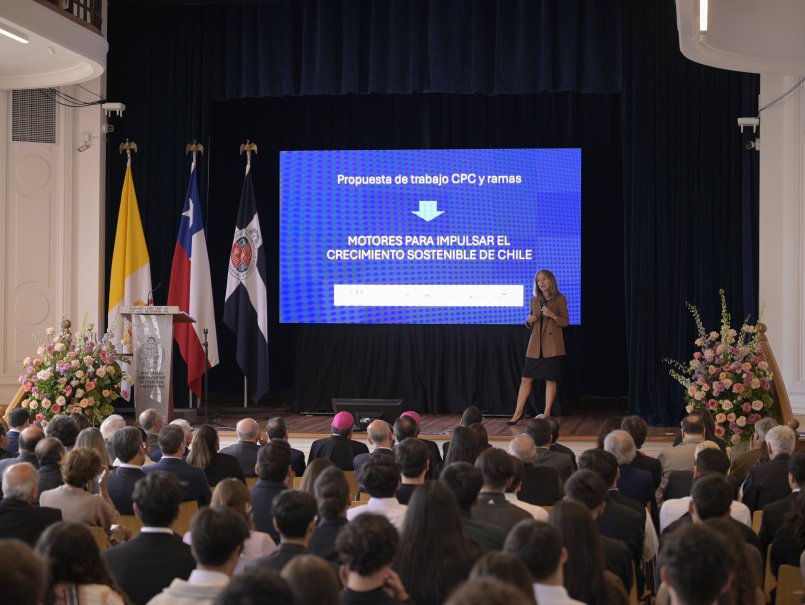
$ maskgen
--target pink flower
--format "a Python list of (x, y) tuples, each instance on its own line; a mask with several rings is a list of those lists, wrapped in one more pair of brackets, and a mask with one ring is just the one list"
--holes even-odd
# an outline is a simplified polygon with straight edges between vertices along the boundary
[(758, 400), (754, 400), (751, 404), (752, 409), (756, 411), (759, 411), (763, 409), (764, 405), (762, 401)]
[(96, 386), (94, 382), (92, 381), (87, 381), (86, 386), (86, 390), (89, 391), (93, 390), (95, 387)]
[(732, 385), (732, 391), (735, 393), (742, 393), (745, 389), (744, 385), (740, 383), (739, 383)]
[(57, 404), (55, 404), (51, 406), (51, 412), (54, 414), (56, 414), (60, 412), (61, 410), (61, 406)]
[(697, 360), (701, 359), (702, 355), (701, 352), (695, 352), (693, 355), (694, 359), (698, 359)]
[(40, 413), (38, 413), (37, 415), (36, 413), (35, 419), (40, 422), (44, 420), (45, 418), (44, 414)]
[(707, 403), (707, 407), (709, 410), (713, 410), (717, 409), (718, 405), (718, 402), (714, 399), (710, 399)]
[(720, 426), (716, 426), (714, 432), (715, 436), (719, 437), (720, 438), (724, 437), (724, 436), (726, 432), (724, 428)]
[(752, 369), (752, 365), (750, 363), (746, 362), (741, 365), (741, 368), (746, 372), (750, 371)]
[(746, 402), (743, 405), (742, 403), (742, 408), (745, 413), (749, 413), (752, 409), (752, 405), (750, 403)]
[(767, 362), (765, 361), (759, 361), (757, 365), (760, 370), (764, 371), (768, 370), (769, 366)]
[(65, 395), (69, 396), (72, 394), (73, 390), (72, 386), (68, 386), (70, 385), (66, 386), (64, 390), (65, 394)]
[(26, 392), (30, 392), (32, 388), (32, 384), (30, 382), (26, 382), (23, 386), (23, 390)]

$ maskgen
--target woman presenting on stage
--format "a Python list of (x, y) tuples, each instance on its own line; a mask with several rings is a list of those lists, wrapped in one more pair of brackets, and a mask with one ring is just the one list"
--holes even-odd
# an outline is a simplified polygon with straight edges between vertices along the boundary
[(553, 403), (556, 395), (557, 383), (560, 376), (562, 359), (565, 354), (563, 335), (563, 328), (568, 325), (567, 299), (558, 290), (554, 276), (549, 270), (540, 270), (535, 277), (533, 293), (530, 303), (530, 312), (525, 325), (532, 330), (529, 342), (514, 415), (507, 424), (513, 425), (523, 419), (525, 405), (532, 388), (534, 380), (544, 380), (546, 384), (545, 405), (544, 413), (539, 416), (550, 416)]

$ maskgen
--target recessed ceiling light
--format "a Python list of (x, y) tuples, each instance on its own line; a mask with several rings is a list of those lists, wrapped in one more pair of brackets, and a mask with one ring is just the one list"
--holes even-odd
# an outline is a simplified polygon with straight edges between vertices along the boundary
[(25, 44), (29, 43), (28, 36), (24, 33), (17, 30), (9, 26), (4, 23), (0, 23), (0, 34), (8, 37), (18, 42)]
[(699, 29), (701, 33), (706, 33), (708, 29), (708, 6), (709, 0), (700, 0), (699, 5), (700, 10), (699, 17)]

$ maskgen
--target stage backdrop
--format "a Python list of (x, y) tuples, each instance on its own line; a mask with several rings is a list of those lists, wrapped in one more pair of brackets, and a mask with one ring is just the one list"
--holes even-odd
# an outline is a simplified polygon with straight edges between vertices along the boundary
[[(209, 2), (109, 0), (109, 96), (128, 105), (109, 144), (107, 222), (115, 224), (124, 162), (114, 151), (124, 136), (140, 144), (133, 169), (151, 258), (157, 304), (164, 300), (188, 169), (183, 146), (195, 138), (209, 147), (200, 170), (217, 318), (221, 319), (228, 258), (244, 166), (237, 147), (249, 137), (260, 146), (253, 170), (268, 262), (271, 391), (293, 390), (296, 409), (328, 410), (330, 397), (401, 397), (424, 412), (456, 412), (473, 403), (492, 413), (512, 411), (529, 331), (519, 326), (299, 326), (278, 324), (278, 151), (282, 149), (383, 149), (581, 146), (582, 150), (582, 326), (568, 329), (564, 395), (629, 396), (630, 410), (659, 425), (677, 420), (681, 413), (681, 393), (667, 376), (661, 358), (689, 356), (694, 328), (683, 307), (686, 299), (701, 306), (706, 321), (715, 322), (718, 288), (724, 286), (735, 318), (757, 310), (757, 156), (744, 150), (734, 118), (756, 112), (758, 77), (706, 68), (686, 61), (678, 52), (673, 2), (450, 1), (256, 2), (221, 5)], [(218, 323), (221, 366), (211, 371), (211, 391), (236, 397), (243, 389), (230, 332)], [(113, 229), (107, 229), (107, 248), (111, 251)], [(180, 361), (176, 381), (184, 380)]]

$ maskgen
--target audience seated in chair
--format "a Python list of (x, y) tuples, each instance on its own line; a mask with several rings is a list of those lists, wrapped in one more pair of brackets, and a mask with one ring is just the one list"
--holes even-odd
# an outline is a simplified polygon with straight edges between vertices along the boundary
[(2, 586), (2, 595), (4, 600), (15, 605), (42, 605), (46, 583), (45, 568), (41, 559), (36, 555), (28, 544), (16, 539), (0, 539), (0, 586)]
[(103, 420), (99, 428), (102, 437), (106, 448), (108, 457), (110, 461), (114, 461), (116, 459), (116, 455), (114, 451), (113, 440), (114, 434), (119, 430), (127, 426), (125, 419), (120, 414), (112, 414)]
[[(524, 473), (521, 488), (517, 495), (518, 499), (529, 504), (541, 506), (551, 506), (562, 498), (563, 494), (562, 481), (556, 469), (546, 465), (537, 465), (538, 453), (533, 440), (528, 434), (522, 434), (513, 438), (510, 442), (508, 448), (509, 453), (522, 463)], [(547, 519), (547, 513), (544, 520)]]
[(634, 467), (631, 463), (637, 455), (637, 449), (630, 434), (624, 430), (618, 429), (609, 433), (605, 438), (604, 449), (614, 455), (619, 465), (619, 476), (617, 482), (617, 486), (620, 493), (646, 507), (651, 503), (656, 506), (653, 495), (654, 489), (651, 472)]
[(196, 431), (191, 442), (191, 451), (187, 458), (188, 464), (202, 469), (206, 475), (208, 484), (214, 486), (224, 479), (233, 478), (245, 483), (245, 476), (238, 461), (235, 457), (218, 451), (219, 443), (218, 433), (214, 427), (205, 424)]
[(465, 536), (484, 550), (489, 551), (496, 551), (501, 549), (507, 533), (501, 526), (473, 517), (472, 512), (478, 502), (478, 497), (483, 485), (483, 476), (480, 470), (475, 466), (465, 462), (456, 462), (445, 467), (442, 471), (440, 479), (453, 493), (459, 506), (461, 522)]
[(61, 474), (61, 463), (64, 453), (64, 448), (62, 444), (58, 439), (50, 437), (42, 439), (35, 447), (35, 454), (39, 463), (38, 475), (39, 477), (39, 493), (58, 487), (64, 483)]
[(12, 453), (13, 452), (8, 451), (8, 438), (7, 433), (5, 428), (0, 423), (0, 460), (5, 459), (13, 458), (16, 456), (16, 452)]
[(70, 416), (62, 415), (55, 415), (48, 423), (45, 432), (45, 437), (54, 437), (60, 440), (64, 446), (65, 450), (68, 451), (74, 447), (81, 429), (75, 419)]
[(401, 483), (395, 496), (401, 504), (407, 505), (416, 489), (425, 483), (430, 468), (430, 464), (428, 448), (424, 441), (418, 438), (409, 438), (396, 446), (393, 451), (396, 461), (400, 468), (401, 476)]
[(367, 427), (367, 438), (372, 448), (371, 452), (358, 454), (353, 460), (353, 468), (357, 477), (359, 477), (363, 464), (368, 460), (384, 456), (393, 459), (394, 455), (393, 447), (394, 443), (392, 428), (385, 420), (378, 419), (371, 422)]
[(473, 510), (474, 517), (497, 525), (507, 532), (519, 521), (532, 518), (531, 514), (507, 501), (505, 497), (505, 492), (512, 482), (514, 477), (514, 465), (513, 458), (502, 449), (492, 448), (482, 453), (478, 458), (476, 465), (483, 475), (483, 486), (478, 496), (479, 501)]
[(294, 598), (295, 605), (341, 605), (339, 594), (341, 588), (334, 565), (319, 557), (311, 554), (303, 554), (293, 558), (282, 570), (281, 575), (288, 583)]
[(323, 471), (315, 481), (314, 490), (318, 508), (318, 516), (319, 520), (311, 538), (309, 549), (311, 553), (334, 563), (338, 563), (338, 555), (335, 544), (338, 536), (348, 522), (346, 515), (350, 502), (350, 487), (342, 471), (335, 466), (331, 466)]
[(0, 538), (15, 538), (33, 546), (47, 527), (62, 520), (62, 514), (58, 509), (35, 505), (39, 495), (39, 479), (36, 469), (29, 463), (21, 462), (9, 468), (2, 478), (4, 499), (0, 503)]
[(467, 581), (452, 593), (449, 599), (445, 601), (445, 605), (534, 605), (533, 594), (529, 597), (523, 595), (521, 591), (499, 580), (489, 577)]
[(175, 578), (170, 585), (150, 601), (148, 605), (211, 605), (228, 584), (242, 552), (243, 544), (250, 534), (244, 517), (230, 508), (205, 507), (198, 511), (191, 523), (192, 551), (197, 565), (187, 580)]
[[(76, 447), (65, 455), (61, 466), (64, 484), (40, 494), (40, 505), (61, 509), (63, 520), (75, 523), (82, 523), (90, 526), (102, 528), (108, 532), (117, 520), (119, 515), (109, 495), (108, 488), (108, 471), (104, 470), (98, 453), (94, 450)], [(99, 475), (97, 496), (86, 490)]]
[(308, 458), (308, 463), (317, 458), (326, 458), (330, 460), (337, 466), (343, 470), (348, 471), (354, 470), (353, 461), (356, 456), (369, 451), (366, 445), (352, 439), (352, 435), (354, 419), (351, 413), (342, 411), (335, 415), (332, 421), (331, 429), (332, 433), (330, 437), (316, 440), (312, 443)]
[(551, 443), (550, 450), (568, 455), (571, 459), (573, 471), (578, 470), (575, 453), (569, 448), (558, 442), (560, 437), (560, 423), (554, 416), (545, 417), (549, 424), (551, 429)]
[[(437, 478), (441, 470), (443, 462), (442, 457), (439, 451), (439, 448), (435, 442), (421, 438), (421, 417), (416, 411), (405, 411), (400, 416), (404, 418), (406, 417), (412, 419), (415, 423), (415, 432), (413, 436), (420, 439), (424, 443), (428, 449), (429, 468), (426, 474), (426, 479), (429, 480)], [(398, 441), (400, 444), (404, 439)], [(479, 419), (477, 422), (480, 423)]]
[(662, 476), (662, 466), (658, 459), (650, 456), (641, 451), (647, 437), (648, 429), (646, 422), (638, 416), (633, 415), (623, 418), (620, 428), (629, 433), (633, 440), (637, 451), (635, 458), (632, 460), (631, 465), (635, 468), (649, 471), (652, 476), (653, 485), (655, 490), (659, 487)]
[(400, 578), (392, 569), (392, 564), (395, 560), (399, 546), (399, 537), (396, 529), (385, 516), (369, 513), (360, 516), (344, 528), (338, 537), (336, 545), (342, 565), (341, 581), (344, 586), (341, 596), (341, 604), (346, 605), (361, 605), (371, 603), (375, 605), (400, 605), (405, 602), (409, 602), (409, 597)]
[(694, 470), (676, 470), (670, 472), (663, 497), (664, 501), (681, 499), (690, 496), (695, 474), (696, 464), (695, 460), (700, 452), (705, 449), (716, 449), (721, 451), (717, 443), (706, 440), (698, 444), (694, 452)]
[[(697, 453), (694, 471), (694, 481), (706, 473), (715, 473), (725, 476), (729, 467), (729, 459), (718, 447), (704, 447)], [(665, 500), (660, 510), (660, 532), (664, 531), (669, 525), (681, 517), (689, 511), (691, 499), (690, 495), (682, 498)], [(732, 499), (730, 506), (730, 515), (736, 520), (751, 528), (751, 515), (748, 508), (742, 503)]]
[[(286, 422), (282, 417), (275, 417), (270, 419), (267, 424), (267, 432), (269, 441), (279, 440), (288, 441), (288, 434)], [(306, 467), (304, 453), (298, 449), (291, 448), (291, 466), (296, 476), (301, 477), (305, 473)]]
[[(134, 513), (142, 525), (140, 532), (137, 536), (123, 544), (104, 551), (103, 556), (117, 584), (136, 605), (144, 605), (168, 586), (176, 577), (186, 581), (196, 565), (190, 548), (171, 528), (178, 515), (184, 491), (175, 475), (164, 471), (156, 471), (142, 477), (136, 484), (131, 495)], [(130, 429), (136, 432), (139, 439), (139, 430), (132, 426), (117, 432), (114, 437), (118, 457), (121, 442), (127, 439), (121, 434)], [(144, 446), (139, 448), (144, 453)]]
[(259, 569), (270, 569), (280, 573), (287, 563), (297, 556), (309, 553), (310, 541), (316, 526), (317, 507), (315, 498), (306, 492), (299, 490), (284, 490), (274, 499), (273, 506), (274, 525), (280, 537), (279, 545), (274, 553), (254, 560), (247, 564), (246, 570), (251, 571)]
[[(326, 470), (330, 468), (337, 468), (332, 461), (324, 458), (319, 458), (314, 460), (306, 466), (305, 473), (297, 483), (298, 477), (294, 477), (294, 488), (302, 490), (315, 496), (315, 483), (319, 476)], [(345, 472), (341, 470), (342, 474)]]
[(370, 497), (367, 505), (351, 508), (347, 512), (347, 517), (350, 521), (365, 513), (373, 513), (385, 515), (399, 531), (402, 527), (406, 516), (407, 506), (400, 503), (395, 496), (400, 484), (400, 469), (395, 460), (387, 457), (381, 457), (368, 460), (363, 466), (359, 480)]
[(161, 456), (161, 452), (159, 442), (159, 435), (164, 425), (164, 419), (155, 409), (150, 408), (143, 411), (138, 418), (139, 425), (147, 433), (147, 455), (154, 461), (158, 460)]
[(449, 444), (450, 444), (444, 458), (444, 466), (457, 462), (466, 462), (474, 464), (479, 454), (478, 442), (475, 433), (467, 427), (457, 426), (453, 431)]
[(788, 479), (791, 493), (787, 496), (763, 507), (763, 514), (759, 537), (761, 545), (761, 554), (765, 557), (768, 547), (772, 542), (778, 529), (784, 525), (787, 517), (801, 497), (802, 488), (805, 487), (805, 452), (796, 452), (788, 459)]
[(252, 501), (255, 529), (269, 534), (275, 542), (279, 542), (279, 535), (273, 525), (272, 504), (275, 497), (283, 491), (289, 488), (292, 472), (290, 465), (290, 446), (286, 441), (276, 440), (262, 447), (258, 454), (256, 469), (259, 479), (255, 485), (249, 490)]
[(489, 579), (494, 579), (499, 581), (511, 588), (518, 590), (528, 599), (528, 603), (534, 605), (534, 579), (524, 561), (516, 555), (508, 552), (487, 552), (478, 559), (471, 570), (469, 581)]
[(732, 461), (729, 476), (735, 478), (739, 485), (743, 483), (748, 473), (759, 464), (764, 463), (769, 461), (768, 450), (765, 441), (765, 437), (768, 431), (778, 425), (777, 421), (774, 418), (766, 417), (759, 420), (754, 426), (754, 430), (752, 436), (752, 446), (750, 450), (739, 455)]
[(241, 574), (233, 577), (230, 582), (218, 596), (214, 605), (256, 605), (267, 601), (272, 605), (301, 605), (295, 601), (294, 596), (288, 583), (276, 572), (269, 570), (259, 570), (254, 572)]
[(658, 503), (664, 499), (665, 489), (672, 471), (680, 470), (693, 471), (695, 456), (695, 450), (699, 443), (705, 441), (705, 428), (701, 415), (689, 415), (682, 419), (681, 427), (682, 441), (677, 445), (667, 448), (660, 452), (658, 459), (661, 464), (663, 474), (660, 485), (656, 493)]
[[(463, 411), (460, 426), (467, 428), (473, 424), (482, 423), (483, 421), (483, 415), (480, 409), (475, 406), (469, 406)], [(445, 459), (444, 465), (448, 464), (446, 461), (447, 455), (450, 445), (450, 441), (445, 441), (442, 445), (443, 458)], [(397, 437), (398, 442), (401, 440)]]
[(159, 437), (159, 444), (162, 455), (157, 463), (143, 468), (145, 474), (159, 470), (173, 473), (179, 480), (185, 484), (184, 500), (196, 500), (199, 506), (208, 505), (211, 499), (211, 493), (206, 475), (202, 469), (189, 464), (182, 458), (186, 445), (186, 436), (181, 427), (174, 424), (162, 427)]
[(535, 464), (538, 466), (547, 466), (556, 470), (563, 482), (571, 475), (574, 470), (573, 460), (570, 455), (562, 452), (551, 449), (553, 435), (551, 423), (545, 418), (536, 418), (530, 422), (525, 432), (532, 438), (537, 449), (537, 460)]
[(242, 471), (245, 477), (255, 477), (256, 473), (255, 468), (257, 464), (257, 457), (260, 447), (266, 443), (259, 431), (259, 425), (253, 418), (244, 418), (237, 423), (236, 427), (237, 443), (231, 445), (221, 449), (220, 453), (233, 456), (238, 460)]
[(512, 461), (514, 465), (514, 474), (511, 483), (507, 489), (505, 495), (506, 500), (529, 513), (535, 520), (547, 521), (548, 515), (547, 511), (540, 506), (529, 503), (519, 498), (522, 488), (523, 481), (525, 476), (525, 467), (518, 457), (512, 455)]
[(115, 470), (110, 473), (108, 480), (108, 489), (111, 500), (120, 514), (127, 515), (133, 515), (132, 496), (136, 483), (145, 476), (142, 470), (143, 464), (147, 458), (145, 444), (142, 439), (140, 430), (135, 427), (123, 427), (115, 432), (112, 438), (115, 459), (122, 461)]
[(81, 605), (101, 602), (105, 605), (125, 605), (127, 601), (121, 590), (116, 584), (102, 558), (95, 539), (87, 527), (81, 523), (61, 522), (50, 526), (42, 535), (36, 545), (36, 552), (44, 559), (47, 569), (47, 580), (45, 602), (57, 605)]
[(788, 480), (788, 460), (796, 448), (797, 436), (793, 430), (786, 426), (777, 426), (769, 430), (765, 439), (769, 455), (770, 461), (759, 465), (750, 470), (741, 488), (742, 498), (743, 503), (747, 505), (751, 512), (760, 509), (773, 502), (783, 498), (790, 494), (791, 490)]
[(8, 468), (20, 462), (25, 462), (29, 463), (38, 469), (39, 463), (35, 453), (35, 448), (40, 441), (46, 437), (41, 427), (35, 425), (28, 427), (21, 432), (19, 438), (19, 452), (17, 457), (4, 459), (0, 460), (0, 479)]
[(12, 454), (17, 454), (19, 451), (19, 441), (20, 433), (30, 425), (30, 413), (27, 408), (17, 407), (9, 413), (8, 423), (9, 427), (7, 434), (8, 442), (5, 449)]

